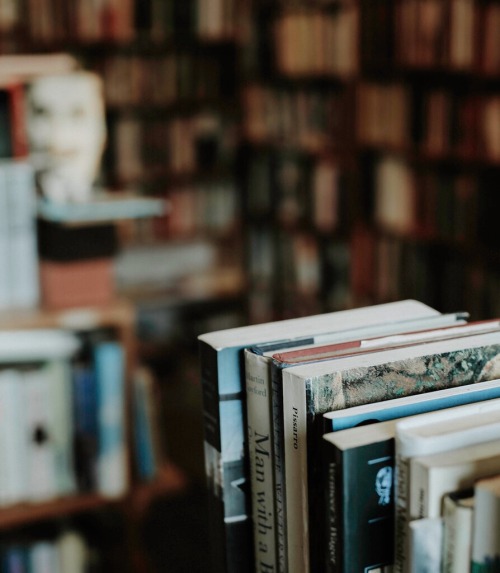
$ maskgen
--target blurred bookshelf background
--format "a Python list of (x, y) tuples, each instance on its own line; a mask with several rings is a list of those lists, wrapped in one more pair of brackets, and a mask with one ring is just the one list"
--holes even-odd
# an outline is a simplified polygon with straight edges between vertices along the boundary
[[(492, 0), (122, 0), (0, 0), (0, 408), (19, 413), (2, 420), (0, 475), (0, 553), (6, 572), (29, 560), (36, 571), (206, 571), (201, 402), (196, 336), (208, 331), (407, 298), (417, 298), (443, 312), (467, 308), (475, 320), (500, 315), (500, 241), (498, 232), (500, 156), (500, 3)], [(79, 73), (83, 69), (101, 81), (104, 108), (105, 138), (90, 201), (76, 204), (44, 195), (46, 165), (32, 147), (28, 108), (41, 78)], [(55, 96), (61, 111), (80, 89), (76, 82)], [(48, 342), (61, 334), (64, 351), (54, 352)], [(33, 105), (37, 118), (46, 118), (48, 111)], [(70, 119), (77, 122), (84, 112), (78, 107)]]

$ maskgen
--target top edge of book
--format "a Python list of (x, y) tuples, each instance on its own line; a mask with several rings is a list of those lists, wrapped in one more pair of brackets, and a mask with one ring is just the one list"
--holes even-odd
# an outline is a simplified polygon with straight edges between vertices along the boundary
[(409, 320), (437, 316), (442, 314), (422, 302), (410, 299), (400, 301), (334, 312), (240, 327), (211, 332), (200, 335), (198, 339), (218, 349), (229, 347), (241, 347), (268, 342), (279, 339), (288, 340), (298, 339), (321, 332), (329, 332), (351, 330), (381, 323), (399, 322), (403, 323)]
[(395, 362), (415, 358), (463, 350), (469, 348), (476, 348), (496, 344), (500, 345), (500, 328), (483, 334), (476, 334), (419, 343), (412, 345), (376, 350), (368, 352), (348, 355), (317, 362), (310, 362), (290, 367), (284, 370), (285, 375), (305, 380), (349, 369), (377, 366), (390, 362)]
[[(500, 319), (495, 319), (466, 323), (467, 313), (455, 313), (424, 319), (407, 321), (403, 324), (407, 327), (403, 332), (400, 328), (391, 332), (390, 328), (382, 329), (372, 335), (367, 328), (359, 331), (365, 336), (358, 338), (337, 336), (342, 341), (321, 345), (328, 340), (319, 340), (313, 345), (305, 345), (291, 350), (281, 349), (277, 352), (266, 352), (267, 355), (271, 355), (274, 361), (281, 365), (292, 366), (306, 361), (313, 362), (337, 357), (405, 346), (436, 340), (489, 332), (500, 328)], [(344, 333), (349, 334), (351, 330)]]

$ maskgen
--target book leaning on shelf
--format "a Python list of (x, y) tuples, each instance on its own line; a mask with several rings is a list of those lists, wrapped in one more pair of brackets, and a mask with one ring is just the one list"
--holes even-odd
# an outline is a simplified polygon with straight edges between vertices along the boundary
[(255, 345), (290, 340), (298, 346), (313, 343), (316, 336), (341, 330), (366, 328), (391, 322), (437, 317), (439, 312), (417, 301), (407, 300), (370, 307), (244, 327), (204, 334), (199, 337), (204, 416), (205, 463), (209, 492), (209, 513), (211, 525), (213, 560), (215, 570), (222, 573), (236, 571), (240, 573), (253, 571), (253, 537), (250, 516), (251, 511), (248, 477), (248, 457), (245, 421), (245, 382), (243, 364), (243, 349)]

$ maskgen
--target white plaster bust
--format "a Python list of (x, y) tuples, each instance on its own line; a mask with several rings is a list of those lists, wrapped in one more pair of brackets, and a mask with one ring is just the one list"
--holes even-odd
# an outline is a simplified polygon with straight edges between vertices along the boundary
[(27, 94), (27, 130), (31, 157), (36, 170), (40, 187), (43, 195), (50, 200), (62, 202), (82, 202), (91, 199), (93, 186), (98, 175), (106, 138), (106, 129), (102, 83), (99, 75), (86, 71), (78, 71), (65, 74), (39, 77), (29, 84)]

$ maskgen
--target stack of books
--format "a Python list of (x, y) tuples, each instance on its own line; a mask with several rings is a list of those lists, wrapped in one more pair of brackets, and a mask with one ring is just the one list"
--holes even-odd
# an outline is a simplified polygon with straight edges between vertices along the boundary
[[(465, 571), (500, 559), (496, 510), (500, 469), (500, 319), (470, 322), (467, 312), (443, 314), (415, 300), (403, 301), (210, 333), (200, 336), (201, 373), (204, 399), (205, 457), (209, 491), (214, 572), (300, 572), (352, 573), (370, 571)], [(463, 569), (451, 569), (450, 560), (461, 563)]]

